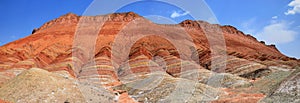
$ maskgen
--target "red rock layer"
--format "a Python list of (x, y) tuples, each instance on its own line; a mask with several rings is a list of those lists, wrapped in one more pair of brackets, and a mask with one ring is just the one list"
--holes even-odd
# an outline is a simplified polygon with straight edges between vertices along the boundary
[(158, 51), (156, 51), (155, 56), (162, 59), (156, 59), (155, 62), (156, 62), (161, 66), (163, 66), (167, 73), (171, 75), (175, 76), (175, 74), (177, 74), (181, 72), (181, 63), (182, 63), (181, 59), (180, 59), (175, 56), (171, 55), (169, 51), (165, 49), (158, 49)]
[(163, 69), (158, 66), (159, 65), (154, 62), (153, 62), (151, 58), (152, 58), (152, 53), (145, 48), (146, 47), (142, 47), (144, 46), (132, 49), (129, 58), (130, 59), (121, 66), (119, 67), (121, 68), (119, 74), (121, 76), (126, 76), (132, 74), (137, 75), (142, 74), (146, 74), (157, 71), (164, 71)]
[[(254, 37), (245, 34), (231, 26), (222, 26), (201, 21), (196, 21), (188, 20), (184, 21), (178, 25), (160, 25), (154, 24), (146, 20), (142, 17), (132, 12), (127, 13), (118, 13), (101, 16), (79, 16), (70, 13), (46, 23), (38, 29), (35, 29), (32, 35), (10, 43), (0, 47), (0, 71), (2, 71), (14, 68), (21, 68), (28, 69), (34, 67), (44, 68), (50, 71), (65, 70), (69, 72), (74, 76), (78, 73), (80, 68), (90, 60), (93, 55), (86, 56), (86, 54), (98, 53), (104, 45), (109, 45), (113, 43), (116, 35), (134, 19), (137, 25), (131, 24), (132, 28), (137, 28), (137, 34), (139, 27), (148, 28), (153, 28), (158, 31), (152, 32), (159, 34), (173, 34), (169, 39), (180, 41), (186, 39), (178, 34), (181, 27), (183, 27), (188, 34), (192, 37), (193, 41), (181, 41), (184, 43), (194, 43), (196, 50), (199, 55), (192, 55), (192, 57), (199, 57), (201, 66), (209, 68), (211, 59), (210, 50), (210, 46), (206, 36), (211, 32), (222, 33), (225, 40), (227, 54), (240, 58), (270, 66), (271, 65), (282, 66), (280, 65), (291, 66), (299, 65), (299, 60), (287, 57), (282, 54), (276, 49), (274, 45), (266, 45), (262, 42), (257, 41)], [(166, 61), (169, 61), (168, 65), (172, 67), (171, 69), (166, 68), (169, 73), (178, 73), (180, 65), (175, 64), (179, 62), (175, 57), (179, 58), (179, 54), (171, 42), (162, 37), (154, 36), (150, 36), (140, 39), (136, 44), (146, 44), (145, 47), (148, 48), (151, 53), (153, 53), (160, 48), (164, 48), (168, 50), (170, 57), (165, 57)], [(83, 33), (88, 37), (92, 32), (90, 31), (97, 31), (97, 28), (93, 28), (93, 26), (97, 27), (97, 25), (102, 25), (101, 29), (98, 33), (98, 39), (96, 40), (95, 51), (86, 51), (86, 49), (81, 47), (73, 47), (74, 38), (74, 34)], [(142, 49), (137, 53), (133, 53), (132, 58), (138, 55), (139, 52), (148, 52)], [(78, 51), (79, 55), (72, 54), (72, 51)], [(143, 54), (150, 59), (152, 55), (147, 54)], [(76, 27), (80, 20), (81, 26)], [(184, 54), (183, 56), (190, 57), (191, 55)], [(75, 31), (80, 28), (83, 31)], [(126, 32), (131, 35), (128, 29)], [(244, 64), (242, 59), (240, 64)], [(235, 67), (229, 68), (232, 69), (236, 69)], [(160, 32), (166, 30), (168, 32)], [(187, 52), (191, 50), (183, 50)]]
[(94, 60), (91, 60), (80, 69), (79, 72), (78, 78), (81, 79), (87, 80), (91, 82), (99, 85), (108, 86), (112, 86), (119, 85), (120, 83), (119, 79), (118, 81), (118, 76), (115, 68), (117, 67), (114, 64), (113, 66), (113, 62), (111, 59), (111, 51), (110, 47), (103, 47), (97, 55), (96, 55)]

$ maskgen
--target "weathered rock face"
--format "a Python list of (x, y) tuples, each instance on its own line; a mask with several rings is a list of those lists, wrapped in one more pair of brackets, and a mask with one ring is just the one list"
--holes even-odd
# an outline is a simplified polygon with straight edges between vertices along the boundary
[[(58, 74), (52, 73), (49, 72), (41, 69), (34, 68), (29, 70), (25, 71), (10, 81), (4, 84), (0, 89), (0, 94), (1, 98), (7, 101), (16, 102), (66, 102), (64, 101), (74, 102), (76, 101), (83, 102), (85, 101), (79, 90), (74, 82), (74, 79), (70, 78), (68, 74), (65, 75), (67, 76), (62, 76)], [(72, 97), (77, 97), (75, 98)]]
[[(289, 79), (284, 80), (292, 68), (300, 64), (299, 60), (285, 56), (278, 51), (275, 45), (266, 45), (250, 35), (244, 33), (231, 26), (221, 26), (217, 24), (210, 24), (204, 21), (199, 21), (187, 20), (178, 24), (170, 25), (164, 25), (156, 24), (132, 12), (127, 13), (117, 13), (99, 16), (80, 16), (70, 13), (46, 23), (38, 29), (34, 29), (33, 33), (27, 37), (10, 43), (0, 47), (0, 100), (15, 102), (41, 102), (38, 100), (48, 100), (51, 102), (71, 102), (75, 101), (90, 102), (95, 102), (105, 100), (102, 102), (169, 102), (173, 101), (192, 102), (250, 102), (248, 103), (257, 102), (268, 94), (270, 99), (279, 94), (285, 94), (293, 98), (297, 98), (299, 93), (298, 89), (299, 81), (298, 74), (293, 74), (296, 76), (289, 76)], [(282, 81), (287, 81), (282, 83), (278, 90), (272, 94), (269, 89), (264, 89), (270, 87), (275, 87)], [(273, 84), (268, 82), (267, 85), (261, 85), (267, 81), (276, 80), (277, 76), (281, 80)], [(224, 55), (214, 54), (217, 52), (224, 52)], [(62, 92), (61, 88), (65, 88), (68, 93)], [(224, 43), (217, 40), (224, 37)], [(32, 68), (41, 68), (44, 70), (38, 69), (29, 69)], [(224, 48), (218, 44), (218, 43), (224, 45)], [(280, 76), (276, 75), (279, 71)], [(102, 95), (98, 93), (105, 93)]]
[(263, 101), (268, 102), (274, 101), (281, 102), (297, 103), (300, 102), (300, 94), (299, 96), (300, 90), (300, 68), (298, 67), (294, 72), (290, 74), (287, 78), (280, 83), (276, 85), (277, 87), (271, 91), (270, 95), (263, 100)]
[[(115, 89), (130, 91), (127, 93), (133, 97), (133, 98), (139, 102), (185, 102), (183, 101), (190, 102), (206, 102), (214, 100), (216, 100), (218, 95), (222, 94), (222, 92), (217, 89), (203, 84), (188, 80), (180, 79), (172, 77), (167, 74), (163, 72), (155, 72), (150, 74), (144, 75), (144, 77), (134, 81), (115, 87)], [(178, 84), (178, 82), (184, 83), (182, 85)], [(146, 83), (147, 84), (142, 84), (142, 83)]]
[(12, 70), (8, 70), (0, 72), (0, 85), (6, 82), (15, 77), (19, 74), (25, 70), (26, 69), (10, 69)]
[(38, 29), (33, 30), (36, 31), (33, 33), (35, 33), (41, 30), (53, 27), (53, 26), (62, 25), (66, 26), (71, 25), (78, 23), (79, 19), (79, 16), (75, 14), (71, 13), (67, 13), (69, 14), (66, 14), (58, 18), (46, 23)]
[(228, 94), (228, 96), (224, 98), (221, 98), (217, 100), (210, 102), (213, 103), (259, 103), (262, 98), (264, 98), (264, 95), (260, 93), (242, 93), (230, 92), (231, 91), (227, 92)]

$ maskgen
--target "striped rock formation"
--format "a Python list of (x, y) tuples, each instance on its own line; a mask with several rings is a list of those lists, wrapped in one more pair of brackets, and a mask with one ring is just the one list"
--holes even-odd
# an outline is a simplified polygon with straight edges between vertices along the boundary
[(181, 68), (182, 60), (177, 57), (173, 55), (171, 55), (171, 54), (168, 50), (161, 48), (163, 49), (157, 49), (159, 50), (155, 51), (155, 62), (156, 62), (165, 69), (167, 73), (173, 76), (175, 76), (181, 72)]
[[(199, 64), (207, 69), (212, 70), (218, 72), (223, 72), (232, 74), (247, 78), (252, 78), (252, 79), (260, 77), (267, 74), (272, 71), (267, 67), (267, 66), (255, 61), (247, 60), (248, 59), (239, 58), (235, 56), (230, 56), (232, 55), (226, 56), (226, 61), (219, 61), (223, 59), (217, 59), (219, 58), (223, 58), (217, 55), (213, 57), (209, 54), (212, 53), (208, 50), (204, 48), (200, 48), (196, 50), (195, 50), (192, 55), (191, 55), (194, 60), (199, 60)], [(212, 60), (217, 60), (213, 62), (215, 63), (213, 64), (212, 65)]]
[(125, 83), (127, 82), (136, 80), (140, 78), (146, 74), (147, 74), (159, 71), (164, 72), (164, 70), (157, 64), (150, 58), (152, 58), (152, 54), (144, 47), (137, 47), (139, 48), (134, 48), (131, 52), (129, 56), (129, 60), (123, 63), (118, 70), (118, 74), (120, 79)]
[(234, 75), (227, 73), (216, 73), (212, 71), (207, 70), (203, 68), (204, 69), (199, 69), (187, 70), (180, 73), (180, 78), (182, 78), (190, 80), (197, 81), (200, 83), (202, 83), (213, 87), (234, 88), (240, 88), (247, 87), (251, 86), (251, 83), (247, 79)]
[(116, 70), (116, 66), (114, 64), (113, 66), (113, 61), (111, 59), (111, 51), (110, 47), (103, 47), (100, 51), (100, 52), (95, 55), (95, 59), (93, 60), (92, 60), (83, 66), (79, 72), (78, 80), (79, 79), (86, 80), (92, 83), (98, 84), (99, 86), (103, 85), (104, 86), (114, 86), (120, 84)]
[[(247, 60), (245, 59), (239, 58), (232, 56), (228, 56), (226, 61), (221, 61), (214, 65), (225, 65), (224, 63), (226, 63), (226, 66), (225, 72), (228, 73), (236, 75), (247, 78), (251, 79), (258, 78), (267, 74), (272, 71), (270, 71), (270, 69), (266, 68), (268, 67), (264, 65), (256, 62)], [(212, 68), (214, 68), (213, 66)]]
[[(296, 83), (298, 76), (288, 76), (285, 73), (281, 74), (282, 71), (287, 72), (294, 71), (293, 67), (300, 65), (300, 60), (286, 56), (276, 49), (276, 45), (267, 45), (253, 37), (240, 31), (233, 27), (227, 25), (223, 26), (202, 21), (186, 20), (178, 24), (156, 24), (132, 12), (93, 16), (80, 16), (70, 13), (46, 23), (38, 29), (34, 29), (31, 35), (21, 39), (4, 45), (0, 47), (0, 100), (11, 102), (42, 102), (39, 100), (48, 100), (51, 102), (71, 102), (75, 101), (84, 102), (97, 102), (104, 100), (103, 102), (169, 102), (173, 101), (188, 102), (232, 102), (236, 101), (241, 102), (255, 102), (267, 95), (271, 95), (270, 92), (266, 92), (260, 93), (260, 91), (267, 90), (285, 80), (280, 88), (285, 91), (278, 91), (274, 94), (290, 92), (297, 95), (298, 91), (290, 91), (298, 86), (289, 87), (288, 85)], [(118, 54), (125, 54), (127, 48), (131, 49), (129, 54), (119, 56)], [(190, 56), (194, 61), (188, 59)], [(273, 78), (268, 81), (269, 76)], [(32, 68), (42, 68), (40, 69), (30, 69)], [(276, 81), (277, 77), (281, 80)], [(280, 76), (275, 74), (279, 72)], [(217, 53), (225, 53), (220, 55)], [(136, 43), (131, 45), (131, 42)]]
[(212, 101), (217, 99), (218, 95), (222, 94), (223, 92), (217, 89), (203, 84), (188, 80), (179, 78), (176, 78), (172, 77), (164, 72), (157, 71), (159, 72), (154, 72), (150, 74), (146, 74), (143, 79), (141, 79), (123, 84), (113, 88), (116, 89), (121, 90), (128, 91), (128, 94), (138, 102), (207, 102)]

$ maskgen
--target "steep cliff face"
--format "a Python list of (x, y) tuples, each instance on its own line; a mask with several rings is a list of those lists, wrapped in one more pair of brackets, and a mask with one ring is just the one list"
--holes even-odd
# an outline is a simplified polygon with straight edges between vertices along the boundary
[[(204, 21), (200, 21), (186, 20), (178, 24), (170, 25), (164, 25), (156, 24), (132, 12), (126, 13), (115, 13), (106, 15), (92, 16), (80, 16), (70, 13), (48, 22), (39, 28), (33, 30), (32, 34), (19, 40), (12, 42), (0, 47), (0, 92), (14, 83), (13, 81), (20, 80), (21, 76), (13, 80), (17, 75), (24, 71), (30, 73), (33, 71), (41, 72), (53, 76), (53, 75), (44, 71), (36, 70), (26, 70), (32, 68), (41, 68), (50, 72), (58, 72), (58, 74), (65, 74), (60, 72), (65, 71), (69, 74), (73, 81), (90, 81), (94, 86), (108, 89), (109, 93), (117, 92), (116, 96), (119, 101), (143, 102), (163, 100), (165, 96), (169, 95), (169, 92), (177, 88), (168, 87), (168, 85), (174, 86), (178, 82), (188, 80), (186, 84), (192, 84), (194, 79), (197, 81), (195, 89), (196, 91), (190, 102), (195, 102), (199, 98), (203, 97), (205, 101), (211, 101), (220, 102), (233, 100), (245, 94), (238, 92), (232, 92), (232, 88), (246, 88), (251, 86), (251, 80), (256, 80), (278, 71), (292, 71), (292, 68), (300, 64), (299, 60), (285, 56), (276, 49), (275, 45), (267, 45), (262, 42), (258, 41), (252, 36), (244, 33), (229, 25), (223, 26), (216, 24), (210, 24)], [(159, 86), (153, 89), (157, 91), (139, 90), (135, 88), (127, 87), (140, 83), (149, 82), (149, 87), (160, 81)], [(223, 59), (222, 55), (213, 55), (212, 42), (224, 43), (225, 48), (216, 48), (225, 53), (227, 58)], [(265, 94), (247, 92), (246, 94), (254, 98), (253, 101), (257, 101), (265, 96)], [(213, 74), (213, 78), (225, 77), (228, 79), (217, 79), (222, 84), (209, 84)], [(7, 94), (0, 94), (6, 97), (0, 99), (11, 101), (16, 100)], [(210, 88), (213, 94), (207, 94), (202, 88)], [(219, 36), (208, 39), (211, 35), (217, 33)], [(162, 79), (158, 78), (153, 78), (153, 76), (162, 76), (167, 78)], [(162, 89), (166, 89), (165, 94), (157, 92)], [(82, 34), (79, 41), (75, 38), (78, 34)], [(22, 86), (12, 88), (12, 93)], [(219, 87), (230, 88), (229, 90), (220, 90)], [(221, 101), (216, 100), (217, 95), (222, 97)], [(217, 42), (219, 38), (223, 38), (224, 42)], [(217, 71), (210, 71), (215, 68), (224, 70)], [(133, 38), (139, 38), (131, 44)], [(230, 92), (230, 95), (225, 95), (224, 92)], [(117, 38), (121, 35), (126, 36), (123, 38)], [(248, 98), (243, 98), (243, 100), (253, 100)], [(88, 98), (79, 97), (80, 100)], [(181, 35), (186, 33), (188, 37)], [(223, 68), (217, 68), (221, 66), (226, 66)], [(123, 53), (128, 51), (128, 55)], [(86, 48), (95, 48), (90, 50)], [(191, 58), (191, 60), (185, 59), (186, 58)]]

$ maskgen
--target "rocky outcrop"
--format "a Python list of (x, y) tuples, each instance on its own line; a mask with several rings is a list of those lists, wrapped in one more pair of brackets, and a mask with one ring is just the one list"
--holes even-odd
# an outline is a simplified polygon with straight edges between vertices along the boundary
[(274, 86), (278, 86), (274, 88), (273, 89), (269, 95), (269, 96), (264, 99), (265, 102), (268, 102), (275, 101), (279, 103), (280, 102), (284, 102), (295, 103), (300, 102), (300, 94), (299, 96), (300, 90), (300, 71), (299, 67), (285, 79), (280, 83)]
[(242, 35), (245, 34), (234, 27), (229, 25), (224, 25), (226, 26), (221, 26), (222, 31), (226, 33), (233, 34), (238, 34)]
[(108, 20), (116, 22), (121, 22), (126, 21), (124, 22), (129, 22), (137, 18), (141, 18), (142, 17), (137, 14), (133, 12), (128, 12), (126, 13), (114, 13), (110, 15), (110, 19)]

